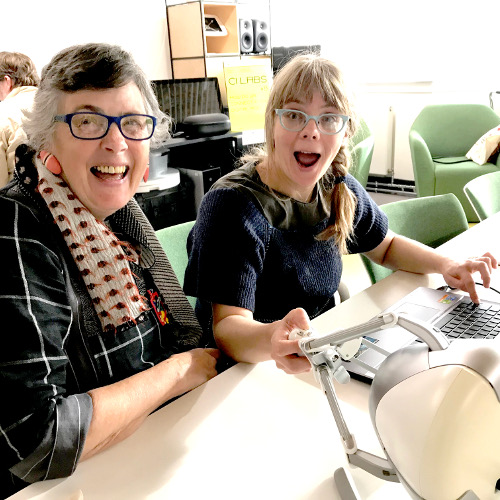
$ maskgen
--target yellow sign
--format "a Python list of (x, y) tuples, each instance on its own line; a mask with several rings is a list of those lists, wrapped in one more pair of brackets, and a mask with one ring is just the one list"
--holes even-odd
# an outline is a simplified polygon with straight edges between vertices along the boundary
[(256, 64), (224, 65), (224, 73), (231, 128), (232, 132), (239, 132), (264, 128), (264, 121), (265, 109), (267, 104), (272, 77), (270, 63), (266, 61), (269, 64), (262, 63)]

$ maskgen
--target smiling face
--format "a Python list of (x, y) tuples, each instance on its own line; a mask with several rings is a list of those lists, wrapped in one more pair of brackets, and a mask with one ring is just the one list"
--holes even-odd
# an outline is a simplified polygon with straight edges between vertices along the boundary
[[(97, 219), (103, 220), (127, 204), (135, 193), (148, 165), (149, 159), (149, 140), (139, 141), (125, 139), (116, 124), (112, 124), (106, 136), (96, 140), (83, 140), (74, 138), (67, 123), (57, 123), (50, 151), (58, 160), (62, 168), (62, 176), (72, 190)], [(63, 94), (58, 109), (58, 114), (67, 114), (79, 111), (91, 111), (113, 116), (119, 116), (132, 113), (146, 114), (143, 98), (137, 86), (132, 82), (121, 87), (101, 90), (85, 90)]]
[[(304, 202), (309, 201), (314, 188), (319, 179), (324, 175), (332, 163), (342, 145), (345, 135), (345, 128), (339, 133), (335, 135), (328, 135), (320, 133), (314, 120), (310, 120), (302, 131), (296, 132), (287, 131), (281, 125), (277, 114), (273, 124), (274, 150), (270, 156), (265, 167), (265, 182), (272, 188), (282, 193)], [(283, 105), (283, 109), (295, 109), (315, 116), (326, 113), (334, 113), (339, 114), (339, 110), (325, 102), (319, 91), (315, 91), (310, 101), (289, 102)]]

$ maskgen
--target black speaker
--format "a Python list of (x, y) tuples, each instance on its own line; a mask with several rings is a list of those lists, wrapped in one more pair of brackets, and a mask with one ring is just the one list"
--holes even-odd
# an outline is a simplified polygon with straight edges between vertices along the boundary
[(249, 53), (253, 52), (254, 48), (254, 42), (253, 25), (251, 19), (239, 19), (240, 37), (240, 53)]
[(269, 30), (269, 25), (267, 22), (254, 19), (252, 19), (253, 29), (253, 52), (259, 53), (260, 52), (264, 52), (268, 50), (269, 44), (270, 35)]
[(204, 195), (210, 188), (221, 176), (221, 169), (218, 167), (213, 167), (209, 166), (209, 167), (198, 170), (187, 168), (179, 168), (178, 170), (192, 180), (193, 191), (194, 213), (196, 215)]

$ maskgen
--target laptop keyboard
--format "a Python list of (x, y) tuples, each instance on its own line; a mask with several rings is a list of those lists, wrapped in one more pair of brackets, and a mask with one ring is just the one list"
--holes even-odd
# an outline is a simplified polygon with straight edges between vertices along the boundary
[(450, 342), (457, 338), (466, 339), (470, 338), (487, 339), (494, 339), (500, 332), (500, 306), (482, 303), (478, 305), (473, 303), (469, 298), (464, 298), (453, 310), (435, 324), (434, 326), (440, 329)]

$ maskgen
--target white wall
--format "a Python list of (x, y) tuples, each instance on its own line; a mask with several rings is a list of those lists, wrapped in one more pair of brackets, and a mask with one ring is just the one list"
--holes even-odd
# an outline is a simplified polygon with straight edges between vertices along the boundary
[[(408, 129), (422, 106), (434, 102), (479, 102), (487, 104), (489, 91), (500, 89), (500, 66), (498, 62), (497, 25), (500, 18), (500, 0), (476, 0), (472, 2), (451, 2), (447, 0), (416, 0), (409, 2), (398, 0), (270, 0), (272, 45), (279, 46), (321, 44), (323, 55), (336, 61), (343, 69), (357, 90), (360, 113), (366, 118), (374, 132), (376, 143), (371, 173), (385, 174), (393, 169), (396, 178), (413, 179), (408, 143)], [(131, 51), (150, 79), (170, 78), (165, 0), (87, 0), (83, 3), (70, 0), (12, 0), (1, 7), (0, 50), (22, 51), (32, 58), (40, 71), (57, 51), (72, 44), (93, 41), (116, 43)], [(263, 0), (244, 0), (254, 10)], [(393, 134), (397, 140), (391, 144)]]
[(170, 77), (168, 38), (165, 4), (164, 0), (87, 0), (80, 2), (73, 0), (14, 0), (3, 1), (0, 10), (1, 27), (0, 32), (0, 50), (23, 52), (34, 61), (39, 72), (59, 50), (74, 44), (93, 42), (102, 42), (118, 44), (133, 54), (136, 61), (145, 71), (150, 79), (164, 79)]
[[(272, 45), (276, 46), (321, 44), (322, 54), (338, 63), (353, 84), (357, 92), (359, 113), (367, 120), (375, 135), (375, 148), (371, 172), (384, 175), (391, 172), (397, 178), (411, 180), (413, 176), (408, 140), (409, 129), (422, 106), (437, 102), (477, 102), (489, 105), (488, 95), (491, 90), (500, 90), (500, 65), (497, 60), (498, 33), (496, 27), (500, 18), (500, 0), (479, 0), (472, 2), (451, 2), (447, 0), (414, 0), (410, 2), (398, 0), (346, 0), (339, 2), (328, 0), (271, 0)], [(391, 143), (393, 134), (396, 142)]]
[(431, 80), (451, 88), (477, 88), (493, 82), (498, 83), (500, 67), (497, 63), (498, 32), (497, 27), (500, 16), (500, 2), (496, 0), (476, 0), (472, 2), (457, 2), (453, 4), (448, 0), (416, 0), (409, 2), (398, 0), (346, 0), (339, 2), (331, 0), (271, 0), (272, 38), (273, 45), (296, 45), (321, 44), (323, 54), (339, 63), (354, 79), (363, 83), (384, 82), (418, 82)]

